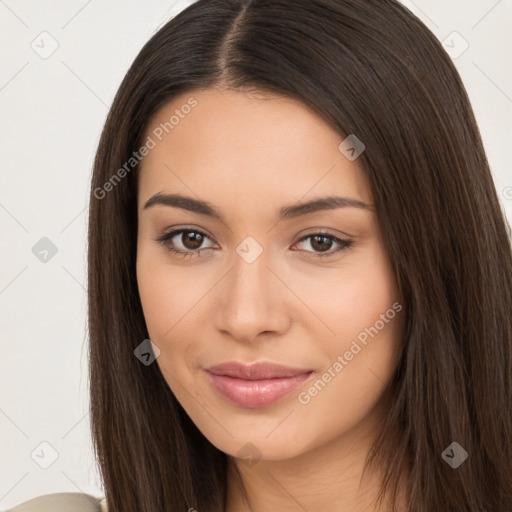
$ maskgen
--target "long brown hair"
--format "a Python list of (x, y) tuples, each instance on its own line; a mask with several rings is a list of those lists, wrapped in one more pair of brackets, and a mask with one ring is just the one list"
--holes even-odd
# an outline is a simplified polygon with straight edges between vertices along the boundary
[[(394, 398), (379, 438), (367, 461), (368, 467), (382, 467), (386, 476), (381, 493), (394, 497), (400, 487), (406, 489), (410, 512), (498, 512), (512, 510), (512, 266), (510, 230), (499, 204), (480, 135), (465, 88), (453, 64), (439, 41), (415, 16), (394, 0), (200, 0), (175, 16), (147, 42), (125, 76), (109, 112), (96, 154), (90, 197), (88, 275), (91, 417), (92, 435), (110, 512), (225, 511), (227, 458), (202, 435), (175, 398), (156, 364), (144, 365), (134, 356), (134, 349), (148, 336), (136, 282), (137, 202), (137, 166), (133, 159), (152, 114), (179, 93), (216, 86), (260, 90), (301, 99), (341, 134), (355, 134), (367, 147), (361, 157), (370, 181), (382, 233), (407, 311), (402, 351), (396, 372), (389, 386)], [(455, 441), (468, 453), (468, 458), (455, 470), (442, 454)]]

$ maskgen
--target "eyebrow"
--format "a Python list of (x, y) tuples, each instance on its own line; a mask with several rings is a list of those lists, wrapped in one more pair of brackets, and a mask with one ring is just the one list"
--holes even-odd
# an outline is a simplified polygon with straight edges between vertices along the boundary
[[(322, 211), (348, 207), (361, 209), (370, 211), (374, 211), (374, 207), (359, 200), (345, 197), (333, 196), (327, 196), (307, 202), (292, 205), (281, 208), (279, 212), (278, 220), (284, 220), (293, 218)], [(206, 215), (219, 220), (224, 221), (224, 216), (211, 205), (207, 202), (178, 194), (171, 194), (157, 193), (147, 200), (143, 209), (148, 209), (158, 205), (179, 208), (200, 214)]]

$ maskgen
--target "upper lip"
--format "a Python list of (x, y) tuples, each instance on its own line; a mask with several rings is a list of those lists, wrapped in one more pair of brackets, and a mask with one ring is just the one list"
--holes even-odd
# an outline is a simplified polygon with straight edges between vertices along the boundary
[(227, 376), (240, 379), (249, 380), (254, 380), (291, 377), (308, 373), (311, 373), (312, 370), (294, 368), (268, 362), (258, 362), (249, 365), (237, 362), (226, 362), (205, 369), (212, 374)]

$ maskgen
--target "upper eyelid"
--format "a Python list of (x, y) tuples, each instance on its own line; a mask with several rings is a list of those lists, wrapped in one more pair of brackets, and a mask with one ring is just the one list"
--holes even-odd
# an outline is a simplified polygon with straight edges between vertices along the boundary
[(204, 230), (196, 228), (184, 227), (186, 228), (171, 229), (173, 230), (166, 231), (160, 236), (157, 239), (157, 241), (165, 240), (169, 240), (182, 233), (187, 232), (193, 232), (198, 233), (204, 236), (213, 242), (213, 238), (207, 234)]
[[(185, 232), (195, 232), (204, 236), (214, 243), (216, 243), (213, 238), (201, 229), (192, 227), (181, 227), (183, 228), (173, 229), (164, 233), (155, 240), (158, 241), (169, 241), (176, 236)], [(332, 238), (336, 244), (338, 239), (346, 242), (353, 241), (353, 237), (344, 238), (324, 230), (321, 228), (311, 228), (318, 230), (300, 236), (294, 245), (316, 235), (321, 235)], [(206, 248), (194, 250), (190, 250), (187, 252), (196, 252), (207, 249), (211, 249), (211, 247), (206, 247)]]

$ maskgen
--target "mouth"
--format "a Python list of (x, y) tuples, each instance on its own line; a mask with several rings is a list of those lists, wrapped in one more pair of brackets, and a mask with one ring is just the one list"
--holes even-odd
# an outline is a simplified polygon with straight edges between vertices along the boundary
[(229, 402), (240, 407), (251, 408), (258, 408), (273, 404), (299, 387), (310, 377), (313, 371), (308, 369), (299, 369), (271, 363), (257, 363), (250, 365), (234, 362), (213, 366), (205, 369), (206, 374), (215, 390), (225, 399)]

